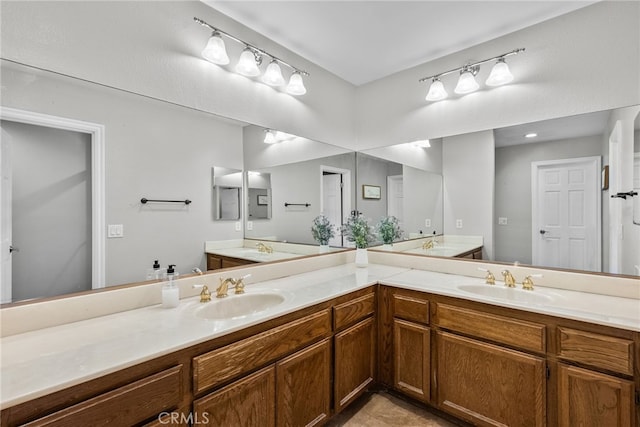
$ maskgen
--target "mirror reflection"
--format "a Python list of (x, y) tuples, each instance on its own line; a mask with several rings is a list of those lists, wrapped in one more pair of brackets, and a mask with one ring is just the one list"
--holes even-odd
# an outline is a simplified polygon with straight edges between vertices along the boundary
[(271, 207), (271, 178), (269, 173), (262, 173), (254, 171), (247, 171), (248, 197), (247, 203), (248, 209), (248, 221), (253, 221), (261, 219), (270, 219), (272, 210)]
[(214, 220), (239, 220), (241, 216), (242, 186), (242, 170), (215, 166), (212, 168), (213, 182), (213, 192)]

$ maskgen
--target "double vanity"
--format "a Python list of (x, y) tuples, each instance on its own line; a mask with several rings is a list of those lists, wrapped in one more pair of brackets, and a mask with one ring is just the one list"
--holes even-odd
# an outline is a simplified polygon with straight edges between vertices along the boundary
[[(239, 268), (179, 279), (181, 302), (177, 309), (163, 309), (159, 306), (161, 282), (7, 308), (2, 311), (2, 425), (28, 425), (100, 424), (100, 420), (118, 425), (164, 425), (173, 420), (208, 425), (320, 425), (355, 401), (365, 390), (383, 386), (463, 420), (480, 425), (639, 425), (636, 396), (640, 386), (640, 289), (637, 279), (535, 269), (519, 266), (507, 267), (519, 283), (516, 288), (486, 284), (484, 267), (499, 278), (506, 265), (370, 251), (368, 268), (354, 267), (354, 250), (313, 257)], [(215, 298), (221, 279), (247, 276), (243, 294), (236, 294), (230, 285), (227, 298)], [(531, 292), (520, 289), (523, 277), (543, 272)], [(202, 284), (212, 291), (211, 302), (201, 302)]]

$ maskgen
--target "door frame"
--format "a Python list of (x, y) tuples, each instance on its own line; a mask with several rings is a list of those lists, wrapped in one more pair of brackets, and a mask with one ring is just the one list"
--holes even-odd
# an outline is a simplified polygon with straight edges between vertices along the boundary
[[(390, 215), (389, 209), (392, 203), (391, 202), (395, 193), (395, 190), (391, 189), (393, 188), (392, 183), (399, 180), (404, 180), (404, 176), (401, 174), (397, 175), (393, 175), (387, 176), (387, 215)], [(401, 221), (399, 222), (404, 222), (404, 218), (397, 218)]]
[(15, 122), (89, 134), (91, 138), (91, 167), (92, 203), (92, 289), (105, 288), (105, 282), (105, 186), (105, 129), (104, 125), (72, 119), (6, 107), (0, 107), (0, 119)]
[(601, 183), (599, 178), (601, 175), (601, 156), (591, 156), (589, 157), (573, 158), (554, 160), (537, 161), (531, 162), (531, 185), (532, 217), (531, 226), (532, 246), (532, 265), (540, 265), (536, 261), (538, 252), (539, 234), (538, 199), (538, 173), (541, 168), (548, 166), (579, 163), (583, 163), (592, 168), (596, 178), (596, 182), (592, 190), (596, 201), (596, 232), (597, 236), (596, 240), (595, 261), (595, 271), (602, 271), (602, 208)]
[[(351, 212), (351, 178), (352, 170), (340, 168), (325, 165), (321, 165), (319, 173), (320, 189), (320, 212), (324, 212), (324, 196), (323, 173), (328, 172), (342, 175), (342, 206), (343, 218), (340, 218), (344, 221), (345, 213)], [(344, 246), (344, 239), (342, 239)]]

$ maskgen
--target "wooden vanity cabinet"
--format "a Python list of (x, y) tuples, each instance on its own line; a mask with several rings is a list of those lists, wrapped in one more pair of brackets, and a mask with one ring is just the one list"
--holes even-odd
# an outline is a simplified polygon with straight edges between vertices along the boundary
[(229, 257), (225, 256), (216, 254), (206, 253), (207, 265), (207, 270), (214, 270), (253, 264), (257, 262), (241, 258)]

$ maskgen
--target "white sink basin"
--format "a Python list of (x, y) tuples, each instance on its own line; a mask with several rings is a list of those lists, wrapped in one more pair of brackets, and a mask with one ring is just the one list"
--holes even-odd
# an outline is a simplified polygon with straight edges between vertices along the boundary
[(285, 302), (284, 296), (276, 293), (260, 293), (258, 294), (249, 294), (231, 295), (225, 298), (218, 299), (214, 297), (211, 302), (202, 304), (196, 311), (195, 316), (206, 319), (213, 319), (217, 320), (239, 318), (258, 313)]
[(462, 291), (495, 299), (541, 305), (553, 301), (553, 298), (547, 295), (538, 294), (535, 290), (531, 291), (527, 291), (517, 288), (510, 288), (499, 285), (459, 285), (458, 289)]

